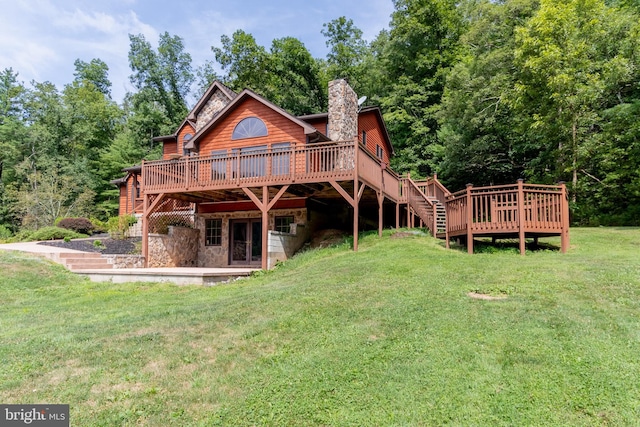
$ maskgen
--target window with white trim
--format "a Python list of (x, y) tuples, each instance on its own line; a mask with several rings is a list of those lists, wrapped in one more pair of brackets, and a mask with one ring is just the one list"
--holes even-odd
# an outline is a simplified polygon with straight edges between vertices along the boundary
[(220, 246), (222, 242), (222, 220), (218, 218), (219, 219), (205, 219), (205, 246)]

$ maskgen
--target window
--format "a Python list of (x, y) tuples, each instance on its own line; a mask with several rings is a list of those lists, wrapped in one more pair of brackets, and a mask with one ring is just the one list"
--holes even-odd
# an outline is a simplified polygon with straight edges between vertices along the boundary
[(227, 150), (216, 150), (211, 152), (212, 162), (212, 180), (222, 180), (226, 179), (227, 169)]
[[(240, 177), (243, 178), (260, 177), (266, 175), (266, 169), (265, 164), (267, 149), (267, 145), (256, 146), (239, 149), (232, 149), (232, 156), (236, 157), (238, 153), (238, 150), (240, 151)], [(232, 160), (232, 169), (235, 177), (237, 170), (237, 162)]]
[(362, 144), (366, 146), (367, 140), (367, 135), (366, 131), (363, 130), (362, 133)]
[(266, 126), (263, 121), (256, 117), (249, 117), (240, 121), (236, 126), (232, 134), (232, 140), (259, 137), (268, 135)]
[(275, 219), (275, 231), (290, 233), (290, 226), (294, 221), (294, 217), (292, 216), (276, 216)]
[(190, 142), (192, 138), (192, 134), (187, 133), (189, 134), (184, 135), (183, 140), (183, 155), (185, 156), (189, 155), (189, 153), (193, 148), (193, 144), (194, 143)]
[(222, 231), (222, 219), (205, 219), (205, 246), (220, 246), (222, 241), (221, 237)]
[(290, 143), (277, 143), (272, 145), (272, 168), (271, 172), (273, 176), (284, 175), (288, 175), (290, 171)]
[(376, 156), (381, 160), (383, 159), (383, 155), (384, 153), (382, 147), (378, 145), (376, 145)]

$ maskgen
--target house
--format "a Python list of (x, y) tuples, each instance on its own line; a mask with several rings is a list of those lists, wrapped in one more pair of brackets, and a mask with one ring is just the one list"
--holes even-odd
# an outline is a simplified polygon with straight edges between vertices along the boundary
[[(381, 230), (386, 226), (414, 225), (417, 219), (435, 235), (447, 239), (458, 236), (473, 243), (473, 236), (501, 232), (531, 237), (562, 234), (564, 229), (563, 186), (547, 190), (553, 194), (544, 202), (528, 205), (529, 224), (544, 217), (548, 228), (526, 228), (524, 218), (514, 216), (515, 200), (525, 200), (523, 186), (509, 190), (508, 198), (495, 194), (487, 203), (494, 203), (475, 217), (466, 215), (477, 205), (469, 187), (464, 195), (452, 194), (434, 177), (422, 182), (399, 176), (387, 166), (394, 153), (379, 107), (360, 107), (356, 93), (344, 79), (329, 82), (328, 113), (294, 116), (249, 89), (236, 93), (219, 82), (214, 82), (173, 134), (154, 139), (163, 145), (163, 158), (125, 169), (126, 176), (113, 182), (120, 187), (120, 213), (140, 215), (143, 252), (147, 266), (190, 266), (209, 267), (256, 266), (266, 269), (290, 256), (319, 230), (333, 227), (353, 232), (353, 248), (357, 251), (359, 230), (370, 228)], [(475, 224), (492, 222), (499, 225), (480, 229)], [(478, 197), (489, 197), (484, 189)], [(453, 220), (446, 221), (449, 209)], [(508, 225), (503, 231), (500, 227), (503, 222)]]

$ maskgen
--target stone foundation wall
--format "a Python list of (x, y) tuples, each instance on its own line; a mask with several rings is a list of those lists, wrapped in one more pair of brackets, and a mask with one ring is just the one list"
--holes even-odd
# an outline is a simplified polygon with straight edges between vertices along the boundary
[[(196, 215), (196, 228), (200, 231), (198, 253), (198, 267), (229, 267), (230, 229), (230, 221), (236, 219), (261, 219), (261, 212), (257, 210), (255, 211), (228, 212)], [(275, 216), (294, 216), (294, 223), (305, 225), (307, 222), (307, 208), (299, 208), (297, 209), (283, 209), (273, 210), (269, 212), (269, 230), (275, 229)], [(217, 246), (205, 246), (205, 219), (222, 219), (222, 225), (221, 245)], [(306, 228), (303, 226), (298, 228), (302, 233), (303, 243), (308, 237), (306, 234)]]
[(148, 247), (149, 258), (148, 267), (194, 267), (198, 266), (198, 255), (200, 232), (199, 230), (185, 227), (169, 226), (168, 234), (149, 234)]
[(102, 257), (107, 259), (114, 269), (139, 268), (144, 268), (144, 257), (141, 255), (104, 254)]

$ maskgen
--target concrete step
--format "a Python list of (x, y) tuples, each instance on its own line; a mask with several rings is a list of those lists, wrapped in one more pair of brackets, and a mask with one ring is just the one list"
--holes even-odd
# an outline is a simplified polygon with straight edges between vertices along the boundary
[(70, 262), (66, 262), (65, 265), (68, 269), (72, 271), (81, 270), (106, 269), (111, 269), (114, 267), (105, 259), (101, 260), (74, 260)]
[(114, 267), (109, 262), (98, 253), (62, 253), (59, 258), (62, 264), (66, 266), (69, 270), (100, 269), (111, 269)]
[(76, 252), (74, 253), (61, 253), (57, 256), (61, 259), (71, 259), (69, 258), (78, 259), (101, 259), (102, 257), (100, 253), (90, 252)]

